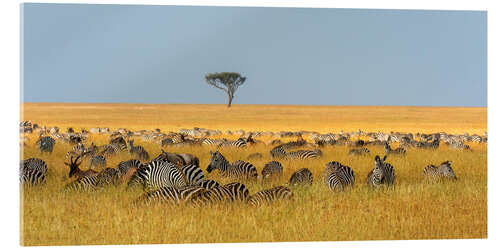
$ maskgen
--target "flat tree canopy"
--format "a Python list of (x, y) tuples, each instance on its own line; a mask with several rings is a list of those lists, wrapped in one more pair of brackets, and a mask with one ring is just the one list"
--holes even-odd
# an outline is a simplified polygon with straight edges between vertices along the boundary
[(239, 73), (231, 72), (223, 72), (219, 73), (213, 73), (205, 75), (205, 79), (208, 84), (220, 89), (224, 91), (228, 94), (228, 107), (230, 107), (236, 91), (238, 87), (242, 85), (245, 81), (247, 77), (242, 77)]

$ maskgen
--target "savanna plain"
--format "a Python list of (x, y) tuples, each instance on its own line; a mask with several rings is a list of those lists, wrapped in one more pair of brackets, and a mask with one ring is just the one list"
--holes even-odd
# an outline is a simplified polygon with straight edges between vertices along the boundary
[[(348, 156), (349, 146), (325, 146), (321, 148), (323, 154), (321, 158), (305, 160), (280, 160), (283, 166), (283, 177), (271, 183), (246, 183), (251, 195), (261, 190), (286, 183), (294, 171), (309, 167), (314, 177), (313, 186), (293, 189), (294, 199), (255, 208), (240, 204), (227, 204), (200, 208), (159, 204), (133, 206), (132, 202), (142, 194), (140, 190), (125, 191), (125, 184), (92, 192), (62, 192), (64, 187), (69, 181), (65, 155), (73, 146), (57, 141), (52, 154), (41, 154), (36, 147), (37, 133), (27, 135), (26, 145), (21, 147), (21, 159), (36, 157), (43, 159), (48, 165), (46, 185), (21, 188), (21, 244), (29, 246), (44, 245), (119, 244), (258, 242), (442, 239), (487, 238), (487, 143), (468, 143), (472, 150), (460, 151), (441, 144), (437, 150), (408, 148), (406, 156), (388, 156), (387, 161), (395, 167), (396, 180), (394, 187), (373, 189), (366, 184), (366, 177), (373, 168), (375, 155), (384, 156), (384, 146), (368, 146), (370, 154), (366, 156)], [(29, 120), (40, 125), (59, 127), (62, 132), (71, 127), (77, 131), (94, 127), (125, 128), (133, 131), (159, 129), (164, 132), (196, 127), (221, 130), (270, 131), (315, 131), (321, 133), (337, 133), (341, 131), (390, 132), (434, 133), (443, 131), (452, 134), (482, 134), (487, 131), (487, 108), (427, 107), (293, 106), (263, 105), (234, 105), (229, 109), (222, 105), (79, 104), (49, 103), (23, 103), (21, 107), (21, 120)], [(218, 148), (208, 146), (182, 147), (162, 146), (155, 142), (143, 141), (138, 136), (134, 144), (143, 146), (153, 158), (163, 150), (176, 153), (189, 153), (198, 157), (206, 176), (221, 183), (229, 183), (214, 172), (209, 174), (205, 170), (210, 161), (210, 151)], [(357, 182), (351, 191), (335, 193), (326, 188), (322, 175), (326, 162), (336, 161), (353, 168)], [(222, 148), (218, 150), (230, 161), (243, 160), (256, 151), (263, 155), (263, 159), (247, 160), (257, 167), (259, 174), (266, 163), (272, 160), (269, 154), (272, 145), (259, 145), (241, 149)], [(423, 168), (429, 164), (437, 165), (446, 160), (451, 160), (457, 181), (430, 183), (423, 176)], [(127, 151), (106, 160), (108, 167), (116, 167), (118, 163), (133, 158)], [(100, 145), (108, 143), (110, 135), (90, 134), (86, 142)], [(237, 139), (238, 136), (220, 135), (213, 138)], [(268, 142), (276, 138), (260, 137), (256, 139)], [(86, 161), (81, 164), (86, 169)]]

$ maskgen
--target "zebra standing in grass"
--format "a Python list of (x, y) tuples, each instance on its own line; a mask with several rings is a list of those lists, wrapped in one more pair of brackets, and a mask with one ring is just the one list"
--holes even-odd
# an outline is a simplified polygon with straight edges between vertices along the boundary
[(198, 183), (198, 186), (202, 187), (206, 189), (209, 189), (220, 186), (220, 184), (213, 180), (212, 180), (205, 179), (203, 180), (202, 181)]
[(217, 146), (217, 147), (222, 145), (226, 140), (224, 139), (215, 139), (209, 138), (205, 138), (202, 140), (202, 144), (205, 145), (213, 146)]
[(242, 148), (247, 147), (246, 139), (240, 138), (235, 141), (223, 141), (221, 145), (219, 146), (224, 147), (229, 147)]
[(181, 170), (184, 175), (187, 182), (187, 185), (199, 185), (204, 179), (204, 174), (202, 170), (196, 165), (186, 165), (181, 167)]
[(282, 176), (283, 172), (283, 168), (280, 162), (276, 161), (272, 161), (265, 164), (265, 165), (262, 171), (262, 175), (263, 181), (269, 180), (274, 178), (278, 178)]
[(395, 177), (394, 168), (391, 164), (385, 162), (385, 161), (387, 157), (386, 155), (382, 160), (378, 155), (375, 158), (375, 166), (373, 170), (369, 173), (367, 180), (368, 185), (376, 187), (380, 186), (384, 184), (386, 185), (390, 185), (394, 184)]
[(348, 153), (348, 155), (363, 155), (371, 153), (369, 152), (371, 151), (367, 148), (360, 148), (358, 149), (350, 149)]
[(20, 180), (21, 184), (25, 184), (32, 185), (41, 184), (45, 183), (46, 179), (47, 169), (47, 165), (42, 159), (36, 158), (30, 158), (21, 162), (20, 167)]
[(274, 202), (278, 200), (289, 200), (293, 198), (293, 194), (291, 190), (287, 187), (283, 186), (279, 186), (260, 191), (253, 195), (248, 198), (248, 202), (247, 203), (252, 206), (260, 206), (263, 204), (270, 205)]
[(273, 158), (277, 158), (281, 159), (285, 158), (287, 154), (283, 146), (281, 145), (277, 145), (279, 146), (274, 147), (270, 152), (271, 157)]
[(437, 180), (446, 178), (449, 179), (453, 180), (457, 180), (457, 178), (454, 173), (453, 169), (451, 167), (451, 161), (444, 161), (439, 167), (435, 167), (434, 165), (429, 165), (424, 168), (423, 175), (433, 180)]
[(129, 150), (130, 154), (135, 154), (140, 160), (149, 161), (150, 158), (148, 152), (141, 146), (135, 146), (133, 145), (134, 141), (133, 139), (128, 141), (129, 145)]
[(140, 161), (136, 159), (130, 159), (132, 160), (123, 161), (118, 164), (117, 168), (118, 172), (122, 175), (126, 174), (129, 170), (130, 169), (134, 168), (137, 169), (141, 167), (142, 165), (141, 161)]
[(55, 140), (49, 136), (44, 136), (46, 137), (40, 137), (38, 141), (36, 142), (38, 146), (38, 148), (41, 153), (45, 152), (52, 153), (54, 145), (55, 145)]
[(391, 149), (391, 148), (388, 142), (385, 142), (384, 147), (386, 155), (391, 154), (405, 155), (406, 153), (406, 149), (399, 147), (395, 149)]
[(318, 149), (314, 150), (300, 150), (292, 152), (290, 152), (286, 154), (286, 159), (305, 159), (318, 158), (322, 156), (322, 151)]
[(249, 192), (245, 185), (237, 182), (233, 182), (222, 186), (217, 186), (207, 190), (203, 192), (201, 192), (194, 196), (191, 200), (191, 204), (197, 207), (209, 204), (214, 204), (226, 202), (245, 202), (248, 200)]
[(91, 157), (88, 163), (88, 167), (91, 168), (96, 167), (98, 168), (102, 168), (106, 166), (107, 164), (105, 156), (101, 155), (96, 155)]
[(202, 187), (196, 186), (187, 186), (178, 188), (172, 187), (163, 187), (153, 191), (147, 192), (137, 199), (134, 203), (136, 205), (143, 203), (149, 204), (153, 202), (158, 202), (167, 203), (171, 205), (179, 205), (184, 204), (188, 202), (195, 196), (202, 192), (206, 191), (206, 189)]
[(307, 185), (311, 186), (313, 181), (313, 177), (311, 172), (310, 170), (306, 168), (303, 168), (293, 173), (289, 181), (289, 185), (295, 186), (300, 185)]
[(239, 179), (252, 179), (256, 180), (258, 175), (256, 168), (250, 163), (244, 161), (238, 160), (230, 164), (225, 158), (219, 151), (214, 152), (210, 151), (211, 156), (212, 155), (210, 163), (207, 168), (207, 172), (210, 173), (214, 170), (218, 169), (223, 177)]
[(171, 163), (160, 161), (153, 161), (145, 165), (144, 165), (136, 171), (129, 181), (127, 186), (130, 188), (134, 186), (138, 185), (142, 186), (143, 190), (148, 191), (154, 190), (163, 187), (174, 187), (179, 188), (187, 185), (187, 181), (184, 174), (179, 170), (177, 166)]
[(325, 182), (329, 189), (333, 191), (344, 191), (348, 186), (353, 187), (355, 182), (355, 177), (354, 172), (349, 166), (345, 166), (338, 162), (333, 161), (326, 164), (325, 174)]

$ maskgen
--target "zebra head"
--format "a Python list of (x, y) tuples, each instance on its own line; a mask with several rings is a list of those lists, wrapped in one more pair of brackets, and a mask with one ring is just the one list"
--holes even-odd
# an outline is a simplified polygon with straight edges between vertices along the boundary
[(386, 160), (387, 156), (386, 154), (383, 159), (379, 159), (381, 158), (377, 155), (376, 154), (375, 161), (375, 166), (373, 172), (373, 184), (375, 184), (377, 185), (382, 183), (383, 181), (384, 176), (383, 171), (384, 161)]
[(441, 164), (439, 167), (439, 174), (442, 176), (446, 177), (450, 179), (457, 180), (457, 178), (454, 173), (453, 169), (451, 167), (451, 161), (446, 161), (442, 163)]
[(224, 157), (219, 151), (214, 152), (210, 151), (211, 156), (211, 160), (206, 170), (209, 173), (216, 169), (225, 169), (225, 168), (228, 164), (227, 160)]

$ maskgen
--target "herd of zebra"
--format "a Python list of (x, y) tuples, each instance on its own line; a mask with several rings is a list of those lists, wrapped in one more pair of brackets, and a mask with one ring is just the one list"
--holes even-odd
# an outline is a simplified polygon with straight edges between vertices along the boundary
[[(488, 142), (486, 134), (482, 137), (463, 135), (449, 135), (445, 133), (425, 134), (418, 134), (419, 140), (415, 140), (413, 134), (391, 133), (392, 134), (359, 132), (322, 135), (315, 133), (309, 135), (315, 143), (310, 143), (303, 139), (305, 132), (289, 132), (277, 133), (279, 136), (268, 143), (254, 139), (265, 134), (261, 132), (241, 132), (238, 140), (216, 139), (205, 137), (195, 137), (202, 131), (212, 131), (197, 128), (190, 130), (182, 130), (178, 133), (162, 134), (159, 129), (152, 131), (133, 132), (122, 129), (112, 132), (108, 130), (94, 129), (90, 132), (83, 129), (78, 133), (71, 128), (65, 133), (60, 133), (59, 129), (40, 127), (28, 121), (21, 123), (21, 133), (40, 133), (36, 145), (42, 156), (51, 153), (57, 141), (73, 144), (72, 150), (66, 153), (66, 159), (64, 163), (69, 169), (68, 177), (74, 179), (64, 187), (64, 191), (77, 190), (96, 190), (126, 182), (126, 190), (141, 188), (144, 192), (134, 203), (166, 202), (172, 204), (189, 204), (194, 206), (239, 201), (255, 206), (293, 198), (293, 189), (298, 186), (310, 186), (313, 182), (313, 176), (309, 168), (303, 168), (293, 173), (285, 184), (262, 190), (251, 195), (244, 182), (266, 182), (282, 178), (283, 167), (279, 160), (287, 160), (321, 158), (323, 154), (320, 148), (330, 145), (350, 145), (349, 155), (362, 155), (371, 152), (364, 146), (371, 145), (384, 146), (385, 157), (375, 156), (374, 167), (366, 177), (366, 183), (373, 188), (394, 185), (396, 177), (394, 167), (386, 161), (388, 156), (394, 154), (404, 156), (408, 147), (435, 149), (439, 147), (441, 141), (453, 148), (471, 150), (465, 141), (484, 143)], [(222, 153), (217, 150), (211, 153), (210, 162), (205, 172), (210, 173), (217, 170), (222, 178), (230, 183), (222, 184), (207, 178), (202, 170), (198, 159), (195, 155), (166, 152), (162, 148), (160, 154), (151, 160), (149, 154), (144, 147), (134, 144), (134, 137), (140, 137), (144, 140), (158, 140), (161, 146), (179, 146), (210, 145), (218, 147), (244, 148), (257, 144), (273, 145), (269, 155), (274, 159), (264, 165), (260, 177), (255, 166), (248, 161), (238, 160), (230, 163)], [(331, 161), (326, 164), (322, 176), (327, 187), (333, 191), (340, 192), (354, 187), (355, 173), (350, 167), (335, 161)], [(36, 186), (45, 183), (48, 171), (47, 164), (40, 158), (29, 158), (20, 162), (20, 180), (23, 185)], [(423, 173), (429, 180), (457, 179), (449, 161), (445, 161), (437, 166), (429, 165), (424, 168)], [(116, 168), (107, 167), (106, 159), (126, 150), (131, 154), (132, 159), (120, 162)], [(109, 143), (104, 145), (86, 144), (89, 133), (104, 133), (109, 135)], [(253, 153), (245, 160), (262, 159), (263, 155), (259, 153)], [(279, 139), (297, 135), (297, 140), (284, 143)], [(83, 171), (80, 167), (83, 159), (88, 159), (88, 170)], [(368, 140), (349, 140), (356, 135), (368, 136)], [(401, 146), (393, 150), (389, 144), (396, 140)], [(292, 150), (300, 148), (311, 148), (308, 150)], [(95, 167), (102, 170), (95, 171)]]

